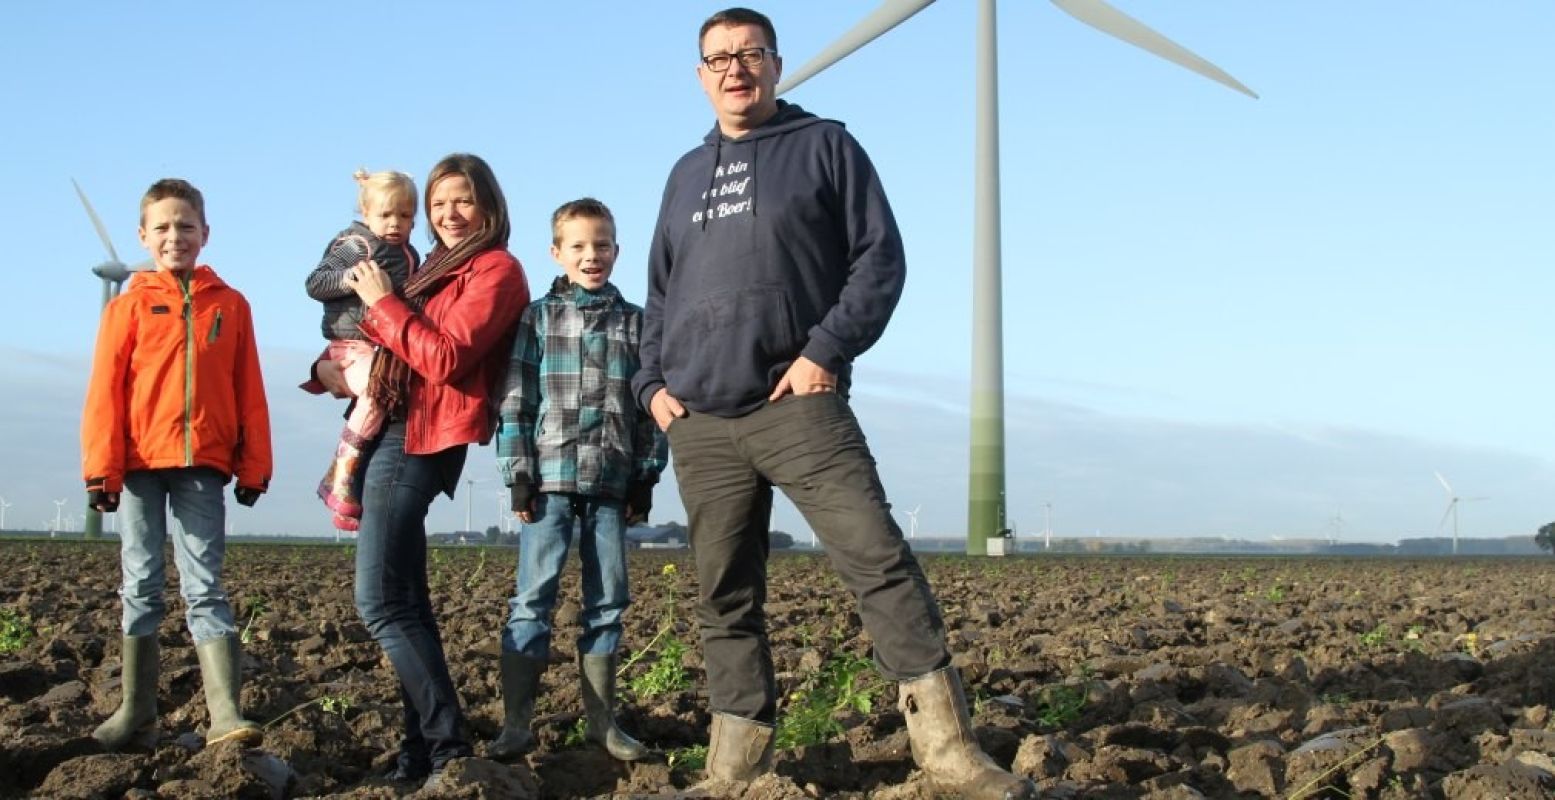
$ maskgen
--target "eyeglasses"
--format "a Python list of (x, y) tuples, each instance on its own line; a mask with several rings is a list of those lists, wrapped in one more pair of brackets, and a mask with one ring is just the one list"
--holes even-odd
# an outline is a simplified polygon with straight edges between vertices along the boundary
[(749, 48), (733, 53), (720, 53), (703, 56), (700, 61), (709, 70), (716, 73), (723, 73), (730, 69), (734, 60), (738, 59), (739, 63), (746, 69), (753, 69), (760, 66), (767, 55), (777, 56), (777, 52), (769, 48)]

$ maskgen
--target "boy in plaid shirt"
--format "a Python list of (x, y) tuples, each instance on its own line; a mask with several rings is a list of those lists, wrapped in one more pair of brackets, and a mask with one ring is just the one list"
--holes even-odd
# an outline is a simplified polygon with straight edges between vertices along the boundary
[(637, 406), (630, 382), (637, 369), (643, 309), (624, 300), (609, 279), (618, 251), (612, 214), (599, 200), (584, 198), (561, 205), (553, 215), (552, 255), (564, 271), (548, 293), (524, 311), (515, 342), (497, 429), (497, 463), (511, 494), (513, 510), (522, 523), (515, 596), (502, 635), (501, 675), (505, 715), (503, 731), (487, 751), (492, 758), (514, 758), (530, 748), (534, 740), (529, 727), (540, 679), (550, 657), (551, 617), (575, 522), (580, 524), (579, 551), (583, 581), (583, 631), (577, 644), (588, 737), (621, 761), (639, 760), (648, 750), (618, 728), (614, 716), (614, 686), (622, 615), (629, 604), (626, 567), (626, 527), (647, 520), (654, 485), (666, 462), (666, 445), (651, 417)]

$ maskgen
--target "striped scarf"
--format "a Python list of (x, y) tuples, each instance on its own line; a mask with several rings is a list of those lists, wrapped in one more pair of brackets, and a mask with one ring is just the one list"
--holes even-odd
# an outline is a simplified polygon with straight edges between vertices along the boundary
[[(380, 348), (375, 357), (370, 373), (367, 395), (390, 419), (401, 419), (406, 409), (411, 369), (403, 359), (387, 348)], [(457, 246), (451, 249), (438, 244), (422, 266), (402, 287), (403, 297), (414, 313), (420, 313), (431, 296), (442, 287), (450, 273), (470, 260), (474, 248)]]

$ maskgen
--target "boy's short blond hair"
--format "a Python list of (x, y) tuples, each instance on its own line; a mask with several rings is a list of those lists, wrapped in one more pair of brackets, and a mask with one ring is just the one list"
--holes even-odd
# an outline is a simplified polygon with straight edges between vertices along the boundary
[(404, 173), (396, 171), (382, 171), (370, 173), (363, 169), (358, 169), (353, 176), (360, 187), (358, 199), (359, 206), (365, 213), (369, 206), (369, 201), (374, 198), (382, 198), (391, 203), (409, 206), (413, 214), (417, 204), (417, 187), (412, 177)]
[(613, 215), (606, 205), (600, 201), (591, 197), (585, 197), (562, 204), (552, 215), (553, 245), (560, 245), (562, 236), (561, 227), (563, 223), (578, 218), (602, 220), (609, 223), (612, 229), (612, 240), (614, 240), (616, 224)]
[(154, 183), (145, 193), (140, 204), (140, 225), (144, 226), (146, 209), (153, 204), (166, 199), (173, 198), (185, 200), (196, 211), (203, 225), (208, 225), (205, 214), (205, 206), (202, 193), (186, 180), (174, 178), (165, 178)]

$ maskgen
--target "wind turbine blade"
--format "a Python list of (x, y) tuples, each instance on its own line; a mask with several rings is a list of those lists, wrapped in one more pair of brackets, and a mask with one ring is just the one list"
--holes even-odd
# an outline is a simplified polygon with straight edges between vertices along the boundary
[(1257, 94), (1218, 67), (1165, 37), (1142, 23), (1100, 0), (1050, 0), (1054, 5), (1076, 19), (1096, 29), (1255, 99)]
[(1443, 475), (1438, 471), (1433, 471), (1433, 473), (1437, 479), (1447, 492), (1449, 496), (1453, 496), (1454, 493), (1452, 488)]
[(887, 32), (931, 4), (935, 0), (885, 0), (882, 4), (842, 36), (794, 72), (787, 75), (775, 90), (780, 95), (796, 87), (801, 83)]
[(116, 263), (120, 261), (113, 246), (107, 231), (78, 183), (71, 178), (72, 184), (112, 260)]
[(1443, 527), (1448, 519), (1452, 514), (1456, 505), (1459, 501), (1457, 498), (1453, 498), (1448, 504), (1438, 525), (1439, 530)]

